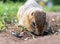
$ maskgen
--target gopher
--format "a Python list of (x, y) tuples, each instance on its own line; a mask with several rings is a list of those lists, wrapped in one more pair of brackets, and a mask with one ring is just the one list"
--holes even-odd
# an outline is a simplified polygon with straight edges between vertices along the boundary
[(19, 23), (19, 25), (24, 27), (27, 28), (28, 31), (33, 33), (37, 35), (42, 35), (44, 31), (44, 29), (46, 22), (46, 13), (42, 8), (42, 6), (41, 8), (35, 0), (27, 0), (27, 1), (24, 5), (20, 7), (18, 11), (17, 16)]

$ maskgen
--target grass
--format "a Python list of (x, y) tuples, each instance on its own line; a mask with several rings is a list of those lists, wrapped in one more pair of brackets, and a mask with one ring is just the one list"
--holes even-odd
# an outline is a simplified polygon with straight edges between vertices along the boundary
[(4, 3), (0, 2), (0, 29), (1, 31), (3, 26), (4, 28), (4, 24), (5, 26), (7, 22), (12, 22), (16, 23), (17, 21), (17, 14), (18, 8), (23, 4), (21, 3), (11, 3), (13, 2), (9, 3)]
[(60, 12), (60, 6), (56, 6), (48, 7), (44, 6), (46, 7), (43, 7), (45, 11), (48, 11), (51, 12), (49, 11), (54, 12)]

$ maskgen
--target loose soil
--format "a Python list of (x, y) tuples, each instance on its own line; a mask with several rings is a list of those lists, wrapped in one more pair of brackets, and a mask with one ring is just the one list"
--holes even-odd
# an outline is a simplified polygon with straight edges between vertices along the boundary
[[(3, 32), (0, 32), (0, 44), (60, 44), (60, 33), (58, 33), (50, 35), (44, 36), (40, 36), (34, 39), (22, 40), (24, 39), (18, 38), (16, 37), (11, 34), (11, 30), (12, 31), (16, 29), (18, 28), (9, 28), (11, 29), (7, 28), (9, 29)], [(54, 12), (56, 13), (52, 12), (50, 12), (46, 14), (56, 14), (54, 13), (59, 14), (60, 14), (60, 13)], [(13, 27), (13, 26), (12, 25), (12, 27)]]

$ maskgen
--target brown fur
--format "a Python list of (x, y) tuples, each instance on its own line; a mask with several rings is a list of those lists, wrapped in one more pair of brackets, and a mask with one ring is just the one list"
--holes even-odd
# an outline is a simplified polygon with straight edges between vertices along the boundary
[[(41, 35), (43, 33), (45, 24), (46, 22), (46, 14), (43, 10), (43, 9), (39, 7), (37, 3), (33, 0), (32, 2), (34, 3), (29, 2), (31, 3), (27, 3), (30, 1), (25, 2), (28, 4), (22, 6), (19, 10), (17, 14), (18, 19), (19, 23), (19, 25), (26, 27), (28, 31), (33, 32), (38, 35)], [(33, 21), (35, 24), (35, 26), (33, 26)], [(31, 6), (31, 7), (30, 8), (30, 6)], [(29, 8), (28, 9), (28, 7), (29, 7)]]
[[(30, 16), (30, 15), (28, 12), (24, 18), (24, 20), (21, 19), (24, 25), (27, 29), (29, 31), (36, 33), (37, 35), (41, 35), (43, 33), (45, 24), (46, 22), (46, 13), (44, 12), (39, 11), (35, 11), (34, 13), (33, 11), (33, 16)], [(35, 22), (35, 27), (32, 26), (32, 23)], [(28, 13), (29, 15), (27, 15)], [(32, 13), (31, 12), (31, 14), (32, 14)], [(19, 20), (19, 17), (18, 18)], [(31, 18), (30, 19), (30, 17), (31, 17)]]
[(44, 30), (44, 28), (46, 21), (46, 13), (37, 11), (33, 14), (35, 14), (34, 17), (35, 17), (36, 29), (36, 33), (38, 34), (42, 34)]

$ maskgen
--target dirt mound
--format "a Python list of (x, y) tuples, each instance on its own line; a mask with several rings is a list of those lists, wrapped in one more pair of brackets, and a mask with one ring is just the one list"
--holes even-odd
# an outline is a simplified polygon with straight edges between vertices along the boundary
[(60, 44), (60, 34), (57, 35), (53, 35), (41, 37), (37, 38), (32, 40), (32, 39), (24, 42), (20, 44)]
[(1, 32), (3, 33), (0, 33), (0, 44), (20, 44), (20, 43), (24, 41), (22, 40), (20, 40), (20, 39), (13, 36), (5, 32)]
[[(30, 39), (25, 41), (20, 38), (18, 38), (12, 35), (11, 32), (11, 31), (15, 31), (17, 28), (14, 27), (13, 26), (12, 24), (12, 26), (10, 24), (9, 27), (8, 25), (9, 29), (5, 32), (1, 32), (0, 35), (0, 44), (60, 44), (60, 33), (56, 34), (49, 35), (45, 36), (40, 36), (34, 39)], [(56, 13), (51, 12), (49, 13), (46, 14), (60, 14), (60, 13)], [(13, 28), (11, 28), (10, 27), (11, 26)], [(60, 19), (60, 16), (59, 17)], [(57, 22), (58, 22), (58, 21), (57, 20)], [(60, 25), (60, 22), (59, 23)], [(60, 26), (59, 25), (59, 27), (60, 27)]]
[(60, 44), (60, 34), (55, 35), (57, 34), (45, 36), (41, 36), (35, 39), (30, 39), (25, 41), (12, 35), (7, 33), (8, 32), (3, 32), (1, 33), (0, 34), (0, 44)]

